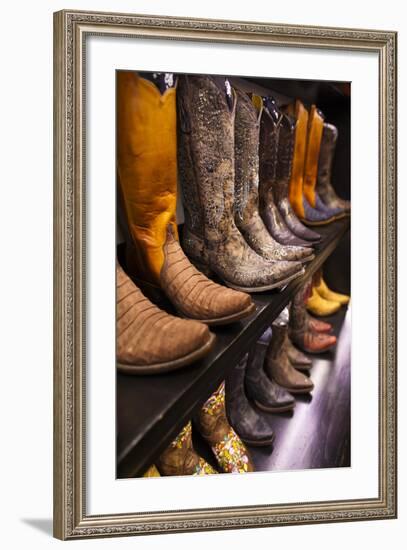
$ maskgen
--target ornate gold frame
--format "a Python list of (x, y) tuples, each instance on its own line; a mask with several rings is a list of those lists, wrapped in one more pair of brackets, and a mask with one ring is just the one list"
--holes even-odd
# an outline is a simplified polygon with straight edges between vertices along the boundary
[[(54, 323), (54, 535), (60, 539), (256, 527), (325, 522), (396, 518), (397, 465), (396, 446), (396, 46), (397, 36), (395, 32), (281, 25), (247, 22), (224, 21), (73, 11), (61, 11), (54, 14)], [(380, 118), (379, 157), (380, 192), (379, 271), (380, 288), (379, 297), (379, 497), (374, 499), (321, 502), (302, 504), (255, 506), (167, 512), (90, 516), (86, 514), (85, 475), (85, 374), (84, 351), (85, 327), (85, 243), (84, 217), (85, 211), (83, 130), (83, 86), (85, 37), (91, 34), (106, 34), (119, 36), (275, 45), (369, 51), (377, 53), (379, 60), (379, 114)]]

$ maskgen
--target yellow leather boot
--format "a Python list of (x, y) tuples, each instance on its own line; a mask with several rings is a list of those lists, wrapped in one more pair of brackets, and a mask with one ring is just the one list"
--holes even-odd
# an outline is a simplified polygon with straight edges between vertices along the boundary
[(308, 311), (318, 316), (327, 316), (331, 315), (339, 310), (342, 305), (338, 302), (325, 299), (318, 293), (315, 287), (313, 287), (311, 292), (311, 296), (308, 298), (306, 306)]
[(308, 113), (301, 101), (297, 100), (294, 104), (289, 105), (287, 109), (288, 114), (293, 117), (296, 121), (295, 138), (294, 143), (292, 168), (289, 186), (289, 200), (292, 207), (296, 214), (300, 219), (304, 219), (305, 215), (303, 201), (303, 183), (304, 167), (307, 139)]
[(136, 264), (137, 278), (142, 286), (146, 283), (152, 287), (161, 288), (182, 316), (199, 320), (207, 324), (223, 324), (237, 320), (251, 314), (255, 307), (249, 295), (216, 284), (209, 280), (190, 263), (179, 245), (176, 221), (177, 179), (177, 152), (176, 87), (167, 89), (162, 95), (154, 83), (141, 77), (134, 71), (119, 71), (117, 78), (117, 154), (118, 182), (132, 243), (133, 258), (132, 267)]
[(160, 474), (156, 466), (153, 463), (144, 474), (143, 477), (160, 477)]
[(324, 120), (318, 111), (315, 105), (312, 105), (309, 114), (308, 122), (307, 143), (304, 168), (303, 193), (309, 204), (314, 208), (316, 208), (316, 194), (315, 190), (317, 177), (318, 163), (319, 153), (322, 136)]
[(342, 305), (347, 305), (350, 300), (350, 296), (335, 292), (329, 289), (325, 282), (321, 276), (319, 284), (315, 288), (316, 291), (323, 299), (331, 301), (338, 302)]

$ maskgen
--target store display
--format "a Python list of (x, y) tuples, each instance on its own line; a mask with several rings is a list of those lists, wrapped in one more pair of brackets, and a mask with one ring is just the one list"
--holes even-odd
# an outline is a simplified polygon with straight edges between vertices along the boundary
[(272, 380), (268, 378), (264, 370), (264, 350), (260, 348), (265, 348), (264, 344), (257, 344), (249, 353), (246, 369), (245, 384), (245, 388), (248, 398), (254, 402), (257, 407), (266, 412), (275, 413), (286, 412), (292, 410), (295, 405), (295, 401), (291, 394)]
[(274, 322), (272, 326), (272, 337), (266, 354), (265, 363), (265, 368), (266, 374), (280, 386), (284, 388), (288, 391), (295, 394), (300, 393), (309, 393), (314, 387), (312, 380), (294, 368), (289, 360), (286, 350), (286, 340), (288, 332), (288, 326), (278, 322)]
[(267, 446), (271, 445), (274, 439), (274, 433), (270, 424), (265, 415), (260, 412), (256, 411), (249, 401), (245, 391), (245, 378), (247, 359), (247, 355), (245, 358), (233, 367), (230, 371), (225, 382), (225, 399), (227, 416), (231, 425), (242, 440), (247, 444), (253, 446)]
[(274, 201), (273, 188), (276, 184), (276, 175), (278, 155), (279, 130), (283, 115), (275, 109), (271, 113), (267, 106), (261, 105), (259, 156), (260, 160), (259, 173), (259, 187), (260, 207), (261, 215), (268, 230), (274, 239), (278, 242), (285, 245), (292, 245), (309, 247), (313, 244), (308, 240), (303, 239), (299, 237), (289, 229)]
[[(259, 126), (262, 110), (258, 113), (251, 100), (246, 93), (236, 90), (235, 137), (235, 199), (234, 206), (236, 226), (252, 249), (265, 259), (272, 260), (308, 260), (313, 258), (312, 253), (303, 247), (282, 245), (271, 236), (264, 224), (259, 212)], [(272, 200), (270, 193), (268, 200)], [(302, 265), (298, 264), (298, 270)]]
[(196, 453), (192, 441), (192, 426), (190, 421), (160, 456), (157, 462), (157, 467), (161, 475), (165, 476), (194, 475), (205, 475), (216, 474), (217, 472), (212, 466)]
[(196, 426), (200, 433), (209, 444), (222, 472), (229, 473), (243, 473), (255, 471), (248, 451), (244, 444), (230, 425), (226, 417), (225, 402), (225, 387), (223, 382), (221, 385), (204, 404), (196, 418)]
[[(350, 297), (330, 290), (323, 278), (321, 265), (348, 229), (348, 220), (323, 227), (350, 214), (350, 203), (339, 198), (330, 181), (338, 131), (315, 103), (319, 97), (315, 91), (301, 99), (269, 88), (266, 80), (258, 85), (249, 79), (220, 76), (117, 71), (117, 154), (118, 220), (126, 241), (117, 249), (117, 370), (122, 374), (156, 375), (132, 377), (118, 375), (118, 394), (125, 395), (126, 405), (120, 407), (120, 421), (128, 427), (125, 435), (118, 433), (118, 454), (126, 455), (128, 447), (136, 446), (129, 464), (124, 463), (124, 474), (148, 477), (226, 473), (247, 473), (266, 469), (263, 462), (283, 459), (290, 469), (297, 446), (285, 432), (308, 413), (311, 425), (320, 412), (304, 410), (320, 400), (330, 363), (344, 353), (325, 355), (324, 362), (310, 356), (334, 350)], [(329, 93), (321, 107), (338, 123)], [(209, 380), (224, 381), (214, 393)], [(328, 264), (329, 281), (339, 285)], [(329, 323), (311, 316), (332, 316)], [(191, 365), (179, 373), (164, 374)], [(347, 152), (340, 145), (339, 156)], [(292, 450), (285, 448), (290, 438)]]
[(350, 212), (350, 201), (345, 200), (338, 197), (331, 183), (332, 175), (332, 167), (338, 136), (338, 129), (332, 124), (324, 123), (322, 138), (320, 148), (318, 167), (316, 190), (324, 203), (331, 208), (338, 208), (349, 215)]
[(234, 187), (235, 183), (234, 154), (234, 123), (236, 103), (236, 95), (231, 107), (227, 99), (225, 78), (217, 77), (184, 75), (180, 77), (178, 89), (179, 137), (179, 165), (180, 179), (184, 197), (185, 217), (183, 247), (188, 256), (198, 265), (215, 273), (230, 287), (249, 292), (259, 292), (282, 286), (302, 274), (302, 269), (297, 264), (288, 262), (268, 262), (251, 249), (237, 228), (234, 219)]
[(215, 338), (206, 325), (197, 321), (180, 319), (161, 310), (149, 301), (124, 272), (120, 265), (116, 263), (116, 301), (117, 345), (116, 354), (118, 371), (130, 374), (156, 374), (181, 368), (191, 364), (208, 353), (212, 348)]
[(291, 302), (290, 309), (289, 334), (291, 341), (303, 351), (313, 354), (318, 353), (322, 353), (331, 349), (336, 343), (336, 336), (315, 330), (315, 323), (312, 323), (313, 319), (307, 314), (306, 307), (306, 302), (309, 295), (310, 281), (307, 281), (294, 296)]

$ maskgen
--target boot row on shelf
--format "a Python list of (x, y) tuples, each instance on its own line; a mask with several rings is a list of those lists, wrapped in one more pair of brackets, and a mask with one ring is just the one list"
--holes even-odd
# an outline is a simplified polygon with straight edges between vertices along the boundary
[[(303, 264), (314, 259), (313, 246), (320, 241), (320, 235), (306, 226), (328, 223), (349, 213), (349, 204), (337, 198), (330, 182), (330, 173), (336, 137), (314, 105), (308, 110), (298, 101), (282, 110), (269, 98), (263, 98), (233, 89), (225, 78), (207, 76), (151, 77), (153, 81), (131, 71), (119, 71), (117, 79), (117, 166), (119, 195), (127, 223), (129, 238), (126, 248), (126, 270), (131, 279), (117, 263), (117, 366), (122, 372), (140, 374), (168, 371), (190, 364), (210, 351), (215, 338), (207, 326), (231, 323), (251, 315), (255, 307), (249, 294), (281, 287), (304, 273)], [(185, 219), (181, 247), (176, 223), (177, 181), (182, 189)], [(152, 304), (157, 289), (170, 300), (178, 317), (172, 316)], [(209, 276), (224, 284), (214, 283)]]
[[(299, 394), (308, 394), (313, 390), (314, 384), (308, 375), (313, 363), (303, 352), (320, 353), (333, 349), (337, 338), (331, 333), (332, 325), (314, 318), (306, 312), (306, 303), (313, 281), (309, 281), (296, 295), (289, 308), (284, 310), (242, 360), (229, 371), (226, 380), (204, 405), (192, 422), (188, 423), (157, 461), (157, 470), (151, 469), (144, 475), (200, 475), (218, 473), (244, 473), (253, 471), (254, 467), (247, 446), (271, 446), (275, 438), (272, 425), (274, 414), (293, 411), (296, 405), (295, 396)], [(211, 448), (217, 468), (213, 468), (210, 464), (197, 454), (192, 441), (192, 430), (197, 430)]]

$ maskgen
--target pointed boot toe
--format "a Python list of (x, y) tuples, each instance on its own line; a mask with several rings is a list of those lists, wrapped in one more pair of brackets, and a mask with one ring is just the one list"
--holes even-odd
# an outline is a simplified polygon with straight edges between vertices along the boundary
[(307, 301), (306, 308), (307, 306), (308, 311), (318, 316), (328, 316), (333, 314), (337, 312), (341, 308), (341, 304), (339, 302), (328, 300), (322, 297), (313, 286), (311, 295)]
[(350, 296), (343, 294), (335, 292), (329, 289), (325, 281), (321, 276), (320, 284), (316, 286), (316, 290), (319, 295), (323, 298), (329, 301), (334, 301), (338, 302), (342, 305), (347, 305), (350, 300)]

